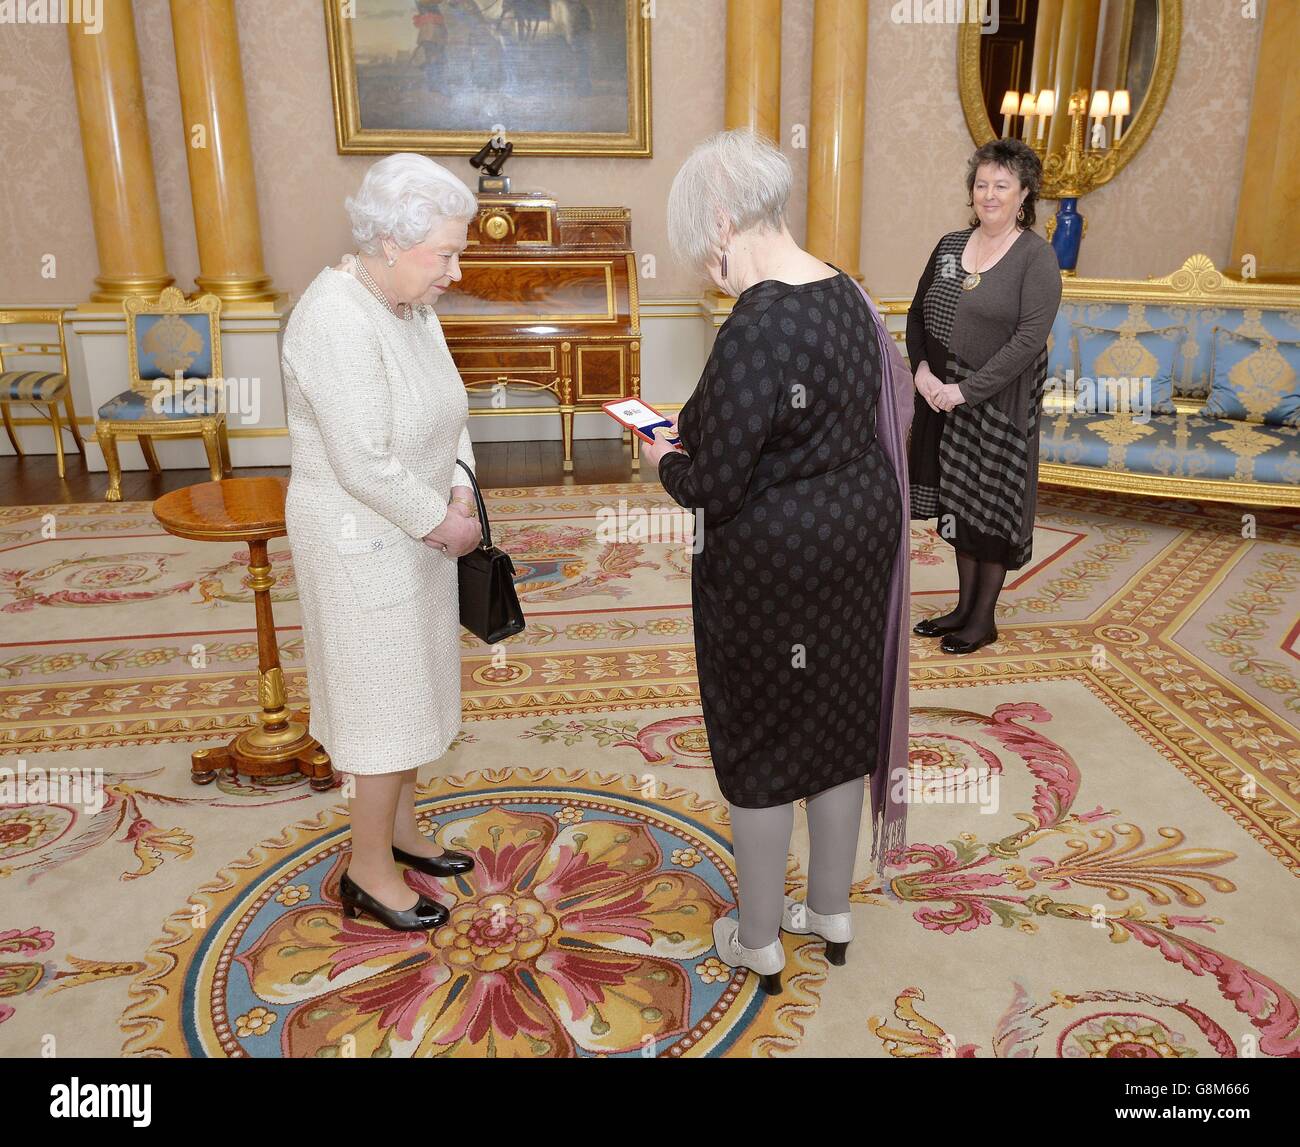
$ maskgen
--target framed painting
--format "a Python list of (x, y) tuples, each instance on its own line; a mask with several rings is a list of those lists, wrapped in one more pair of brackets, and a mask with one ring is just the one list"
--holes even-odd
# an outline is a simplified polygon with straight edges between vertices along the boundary
[(653, 6), (646, 0), (324, 0), (337, 144), (343, 154), (385, 153), (404, 150), (434, 154), (475, 154), (490, 136), (506, 136), (517, 155), (547, 155), (647, 157), (651, 155), (650, 22)]

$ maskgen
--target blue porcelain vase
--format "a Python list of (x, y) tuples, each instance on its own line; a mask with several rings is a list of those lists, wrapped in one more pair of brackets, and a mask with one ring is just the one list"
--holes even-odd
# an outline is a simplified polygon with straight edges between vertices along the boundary
[(1074, 272), (1077, 264), (1083, 228), (1083, 217), (1077, 210), (1078, 197), (1066, 197), (1059, 201), (1055, 227), (1051, 242), (1062, 271)]

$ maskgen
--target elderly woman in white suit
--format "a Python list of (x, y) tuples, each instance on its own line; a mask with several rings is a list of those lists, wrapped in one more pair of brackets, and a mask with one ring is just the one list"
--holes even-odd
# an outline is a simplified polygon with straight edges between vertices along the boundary
[(427, 157), (403, 153), (376, 161), (347, 205), (358, 252), (321, 271), (297, 302), (285, 331), (283, 361), (292, 470), (286, 503), (286, 520), (301, 605), (312, 733), (326, 749), (351, 790), (352, 852), (339, 892), (348, 917), (364, 912), (392, 929), (435, 928), (447, 919), (447, 910), (408, 886), (396, 861), (443, 878), (471, 870), (473, 858), (441, 849), (417, 827), (413, 795), (419, 767), (444, 755), (460, 729), (461, 713), (457, 560), (481, 540), (471, 489), (456, 463), (475, 464), (467, 428), (467, 397), (433, 307), (460, 274), (458, 261), (478, 202), (464, 183)]

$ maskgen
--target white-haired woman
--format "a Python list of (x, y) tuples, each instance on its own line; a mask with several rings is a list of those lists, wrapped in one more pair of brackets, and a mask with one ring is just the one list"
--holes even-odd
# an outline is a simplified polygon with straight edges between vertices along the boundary
[[(747, 130), (715, 135), (695, 149), (673, 181), (668, 204), (669, 237), (678, 256), (736, 298), (730, 316), (720, 329), (701, 379), (676, 421), (683, 452), (658, 441), (643, 451), (676, 503), (702, 512), (703, 545), (691, 564), (695, 639), (704, 720), (718, 784), (729, 804), (739, 888), (739, 920), (720, 919), (713, 930), (720, 959), (759, 972), (768, 991), (778, 991), (784, 956), (778, 930), (821, 935), (832, 963), (841, 963), (852, 932), (849, 902), (867, 775), (885, 770), (896, 751), (892, 720), (900, 635), (903, 598), (892, 599), (904, 521), (898, 467), (903, 451), (901, 437), (891, 459), (877, 437), (878, 408), (911, 400), (911, 379), (894, 383), (868, 302), (852, 278), (798, 247), (785, 222), (791, 167), (775, 145)], [(784, 897), (794, 801), (806, 797), (811, 845), (807, 899)]]
[(286, 519), (301, 607), (312, 731), (351, 786), (352, 852), (339, 889), (346, 915), (364, 912), (392, 929), (434, 928), (446, 920), (447, 909), (407, 884), (395, 860), (436, 878), (457, 875), (474, 867), (471, 856), (442, 849), (418, 829), (414, 806), (417, 769), (443, 756), (460, 729), (461, 713), (457, 560), (481, 539), (471, 489), (456, 468), (457, 458), (472, 468), (466, 394), (432, 307), (460, 276), (458, 260), (478, 203), (464, 183), (427, 157), (403, 153), (376, 161), (347, 205), (358, 252), (321, 271), (304, 292), (286, 327), (282, 357), (293, 470), (286, 500)]

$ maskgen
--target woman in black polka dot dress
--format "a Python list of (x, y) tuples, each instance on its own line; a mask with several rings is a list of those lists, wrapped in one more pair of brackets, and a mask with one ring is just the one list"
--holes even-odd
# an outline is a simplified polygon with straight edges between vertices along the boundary
[[(905, 521), (897, 476), (876, 439), (876, 418), (882, 373), (874, 323), (854, 279), (797, 247), (784, 222), (790, 167), (778, 150), (750, 132), (727, 132), (701, 144), (675, 180), (669, 203), (670, 235), (685, 257), (708, 269), (719, 288), (736, 296), (732, 313), (719, 331), (704, 373), (677, 420), (682, 452), (657, 443), (644, 452), (675, 502), (699, 511), (704, 543), (692, 566), (693, 617), (703, 711), (717, 782), (729, 803), (741, 889), (740, 923), (720, 920), (719, 955), (770, 976), (783, 960), (776, 931), (800, 919), (842, 951), (848, 939), (848, 901), (864, 794), (863, 778), (876, 768), (879, 743), (887, 586)], [(812, 847), (808, 904), (783, 904), (785, 868), (795, 800), (807, 797)]]

